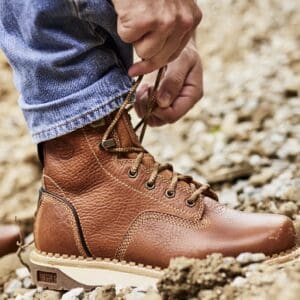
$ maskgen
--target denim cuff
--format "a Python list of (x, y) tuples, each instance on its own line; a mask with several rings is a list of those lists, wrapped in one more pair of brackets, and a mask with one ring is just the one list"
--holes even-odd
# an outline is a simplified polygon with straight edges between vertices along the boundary
[(59, 137), (83, 127), (108, 115), (121, 106), (130, 88), (132, 83), (131, 79), (127, 76), (117, 67), (107, 75), (91, 85), (73, 94), (50, 103), (41, 104), (33, 108), (25, 106), (23, 101), (19, 101), (31, 133), (33, 142), (38, 143)]

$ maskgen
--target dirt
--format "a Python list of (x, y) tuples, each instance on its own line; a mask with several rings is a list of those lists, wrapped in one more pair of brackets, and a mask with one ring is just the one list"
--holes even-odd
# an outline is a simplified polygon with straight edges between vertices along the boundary
[[(211, 183), (218, 192), (224, 204), (240, 210), (286, 214), (293, 219), (298, 232), (300, 232), (300, 33), (300, 1), (258, 0), (245, 1), (223, 0), (201, 0), (200, 4), (205, 15), (198, 34), (199, 51), (202, 55), (205, 73), (205, 97), (192, 111), (176, 124), (158, 129), (152, 129), (147, 132), (146, 147), (161, 161), (173, 162), (178, 171), (191, 174), (197, 179)], [(78, 299), (218, 299), (280, 299), (297, 300), (300, 294), (300, 258), (270, 265), (252, 258), (245, 264), (242, 259), (224, 258), (218, 255), (213, 255), (204, 260), (174, 259), (158, 284), (159, 295), (153, 290), (146, 295), (143, 291), (128, 289), (121, 291), (112, 287), (101, 288), (92, 295), (83, 293)], [(37, 191), (40, 185), (40, 168), (36, 155), (36, 150), (27, 131), (23, 117), (17, 105), (18, 94), (13, 84), (11, 70), (3, 54), (0, 54), (0, 223), (14, 223), (16, 215), (27, 235), (32, 231), (33, 217), (37, 200)], [(0, 299), (59, 299), (63, 294), (43, 291), (30, 284), (16, 275), (15, 270), (21, 267), (15, 255), (0, 259)], [(12, 294), (5, 292), (8, 286), (15, 284), (16, 289)]]

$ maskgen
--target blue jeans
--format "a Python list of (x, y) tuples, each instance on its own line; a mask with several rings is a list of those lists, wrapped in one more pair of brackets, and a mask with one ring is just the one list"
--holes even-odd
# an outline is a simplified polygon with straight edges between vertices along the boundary
[(0, 0), (0, 45), (7, 57), (13, 69), (16, 86), (20, 93), (19, 103), (23, 112), (34, 142), (37, 143), (48, 140), (75, 130), (101, 118), (118, 108), (121, 104), (132, 83), (127, 74), (127, 70), (132, 63), (132, 46), (122, 42), (118, 36), (116, 28), (117, 20), (113, 5), (110, 0)]

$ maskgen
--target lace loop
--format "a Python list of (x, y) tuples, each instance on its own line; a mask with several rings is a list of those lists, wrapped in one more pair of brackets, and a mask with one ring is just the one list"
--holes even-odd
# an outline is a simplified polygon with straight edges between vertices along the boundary
[[(160, 173), (166, 170), (171, 171), (172, 175), (169, 187), (165, 192), (165, 196), (169, 198), (175, 197), (176, 193), (176, 189), (179, 181), (184, 181), (190, 185), (191, 190), (191, 194), (190, 198), (186, 200), (186, 205), (190, 207), (194, 207), (200, 197), (206, 194), (210, 197), (218, 201), (218, 198), (214, 191), (211, 190), (209, 185), (206, 184), (196, 183), (191, 176), (182, 175), (174, 172), (171, 164), (162, 164), (155, 162), (152, 168), (150, 176), (148, 180), (145, 184), (145, 187), (149, 190), (154, 189), (156, 181)], [(115, 153), (138, 153), (131, 168), (128, 172), (128, 176), (131, 178), (137, 178), (139, 168), (143, 161), (144, 156), (146, 152), (143, 147), (117, 147), (114, 139), (110, 138), (111, 134), (122, 115), (125, 110), (129, 110), (132, 106), (131, 102), (134, 95), (144, 76), (140, 76), (134, 83), (126, 98), (109, 126), (105, 132), (102, 139), (101, 145), (104, 150)], [(141, 132), (138, 140), (142, 143), (149, 118), (156, 104), (157, 97), (157, 93), (163, 72), (163, 68), (159, 70), (154, 86), (149, 95), (147, 111), (144, 117), (137, 125), (134, 130), (137, 132), (141, 127)]]

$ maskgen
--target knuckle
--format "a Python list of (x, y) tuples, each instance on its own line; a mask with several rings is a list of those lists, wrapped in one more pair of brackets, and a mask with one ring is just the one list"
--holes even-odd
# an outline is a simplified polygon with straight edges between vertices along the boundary
[(170, 17), (166, 17), (160, 21), (160, 26), (162, 31), (168, 30), (174, 27), (176, 22), (176, 18), (173, 16), (168, 16)]
[(177, 88), (182, 85), (182, 77), (178, 74), (174, 74), (169, 80), (169, 85), (173, 88)]
[(203, 15), (201, 10), (199, 9), (201, 8), (198, 8), (195, 13), (195, 18), (194, 16), (195, 20), (195, 24), (196, 26), (201, 22)]
[(169, 119), (169, 123), (171, 124), (175, 123), (178, 119), (176, 116), (171, 116)]
[(156, 26), (158, 22), (157, 18), (149, 17), (143, 17), (145, 18), (140, 18), (138, 27), (142, 29), (146, 29), (144, 30), (150, 29)]
[(118, 34), (123, 42), (128, 43), (130, 43), (134, 41), (132, 40), (130, 32), (128, 30), (124, 29), (125, 28), (121, 26), (119, 27), (118, 28)]
[(149, 51), (143, 48), (144, 47), (136, 46), (135, 49), (137, 55), (141, 58), (146, 60), (151, 58), (151, 51)]
[(165, 114), (164, 118), (165, 122), (170, 123), (168, 124), (172, 124), (176, 122), (177, 120), (177, 116), (173, 113), (167, 113), (169, 114)]
[(193, 17), (190, 15), (186, 15), (188, 16), (182, 16), (181, 19), (181, 25), (182, 29), (186, 31), (191, 31), (189, 30), (193, 29), (195, 21)]

